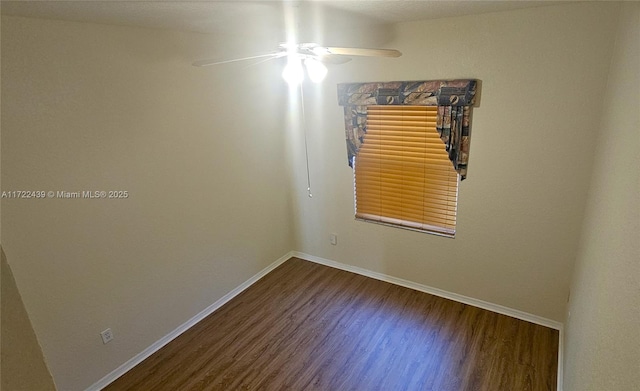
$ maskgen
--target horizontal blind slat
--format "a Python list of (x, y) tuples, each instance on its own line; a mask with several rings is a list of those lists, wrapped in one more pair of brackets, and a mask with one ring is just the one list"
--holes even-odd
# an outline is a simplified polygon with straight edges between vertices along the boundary
[(454, 200), (458, 197), (456, 193), (452, 188), (431, 186), (429, 190), (424, 189), (429, 185), (426, 182), (423, 186), (413, 185), (405, 185), (397, 183), (381, 183), (383, 184), (368, 182), (365, 180), (361, 180), (355, 184), (358, 186), (356, 194), (373, 196), (384, 195), (401, 199), (410, 197), (412, 195), (420, 199), (428, 199), (428, 195), (433, 195), (441, 199), (450, 199)]
[(424, 209), (423, 204), (409, 205), (410, 204), (400, 205), (387, 202), (359, 202), (357, 205), (359, 211), (368, 211), (371, 213), (377, 213), (382, 210), (390, 211), (394, 211), (397, 213), (409, 213), (421, 216), (431, 215), (432, 216), (455, 221), (456, 219), (456, 209), (453, 205), (448, 209), (444, 207), (439, 208), (436, 204)]

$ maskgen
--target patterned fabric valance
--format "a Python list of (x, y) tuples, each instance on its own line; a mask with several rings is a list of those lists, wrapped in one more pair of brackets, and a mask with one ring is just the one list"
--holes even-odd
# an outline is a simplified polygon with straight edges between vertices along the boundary
[(338, 104), (344, 107), (345, 126), (348, 158), (349, 165), (353, 167), (353, 159), (357, 155), (366, 133), (366, 123), (367, 105), (401, 105), (424, 106), (438, 106), (437, 123), (437, 129), (456, 171), (460, 174), (461, 180), (465, 179), (467, 170), (470, 139), (470, 126), (471, 108), (475, 103), (477, 80), (439, 80), (431, 81), (382, 82), (366, 83), (344, 83), (338, 84)]

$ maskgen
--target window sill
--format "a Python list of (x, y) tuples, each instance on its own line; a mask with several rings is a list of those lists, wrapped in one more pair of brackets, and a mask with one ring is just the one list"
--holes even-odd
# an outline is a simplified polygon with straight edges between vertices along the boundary
[[(417, 227), (379, 220), (380, 219), (372, 219), (360, 216), (356, 216), (354, 220), (358, 221), (370, 223), (402, 229), (444, 237), (448, 238), (455, 239), (455, 230), (447, 230), (443, 228), (435, 227), (426, 225), (422, 225), (422, 227)], [(415, 223), (411, 223), (411, 224), (419, 225)], [(400, 222), (401, 220), (395, 220)]]

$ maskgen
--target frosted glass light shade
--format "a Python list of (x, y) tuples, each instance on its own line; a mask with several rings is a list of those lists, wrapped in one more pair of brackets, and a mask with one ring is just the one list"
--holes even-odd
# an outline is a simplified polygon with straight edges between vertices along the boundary
[(303, 81), (304, 77), (304, 71), (300, 59), (295, 57), (289, 57), (286, 65), (282, 73), (282, 77), (285, 79), (290, 86), (294, 86), (299, 84)]
[(325, 65), (321, 63), (321, 62), (311, 58), (304, 59), (304, 64), (307, 70), (309, 77), (314, 83), (318, 83), (322, 81), (326, 76), (328, 71)]

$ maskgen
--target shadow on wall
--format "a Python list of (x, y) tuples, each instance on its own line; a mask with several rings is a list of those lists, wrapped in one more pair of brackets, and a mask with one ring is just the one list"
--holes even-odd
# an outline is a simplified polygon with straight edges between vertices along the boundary
[(38, 390), (47, 391), (56, 389), (49, 371), (45, 363), (41, 348), (37, 340), (6, 258), (4, 251), (0, 249), (1, 253), (1, 310), (0, 343), (2, 347), (1, 354), (0, 371), (2, 375), (1, 389), (6, 390), (19, 391)]

